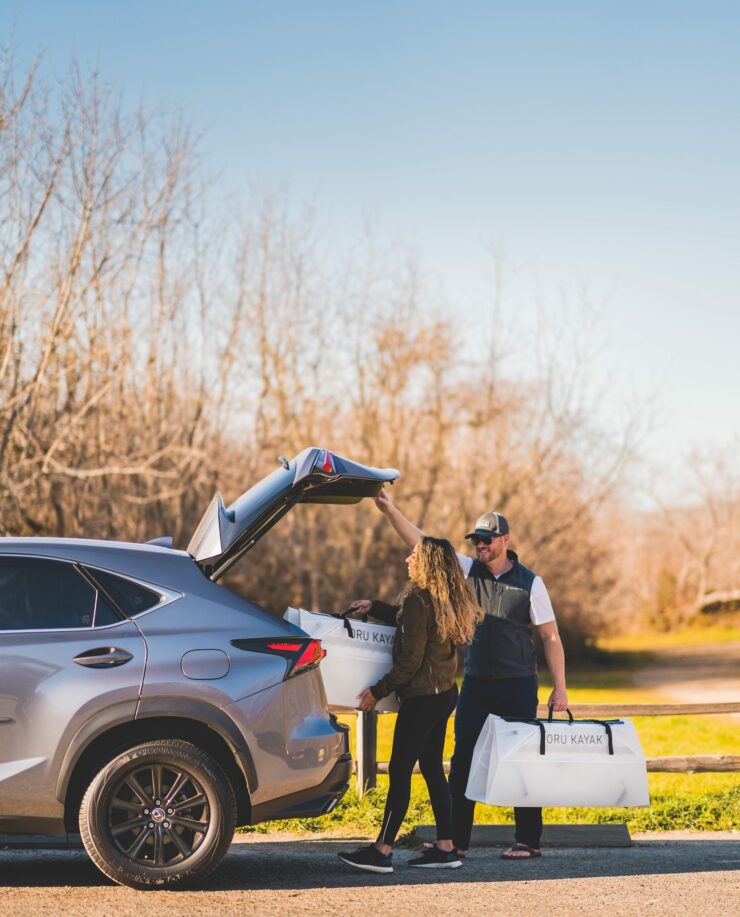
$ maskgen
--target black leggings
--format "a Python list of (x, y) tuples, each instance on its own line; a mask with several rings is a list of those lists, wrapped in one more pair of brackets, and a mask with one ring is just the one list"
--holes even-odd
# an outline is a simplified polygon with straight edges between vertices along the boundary
[(377, 841), (393, 845), (409, 806), (412, 772), (417, 759), (427, 786), (437, 828), (437, 839), (449, 839), (452, 833), (450, 794), (443, 767), (443, 752), (447, 722), (455, 706), (458, 692), (454, 684), (451, 689), (441, 694), (408, 698), (401, 703), (395, 727), (389, 771), (389, 788), (381, 830)]

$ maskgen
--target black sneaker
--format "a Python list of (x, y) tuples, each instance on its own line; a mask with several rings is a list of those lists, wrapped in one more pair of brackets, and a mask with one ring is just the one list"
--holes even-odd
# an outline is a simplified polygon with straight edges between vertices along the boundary
[(424, 849), (421, 856), (408, 861), (408, 865), (412, 867), (423, 868), (457, 868), (462, 866), (462, 862), (455, 850), (449, 851), (444, 851), (435, 845)]
[(341, 860), (351, 866), (364, 870), (377, 873), (393, 873), (392, 858), (392, 854), (384, 855), (380, 852), (374, 844), (370, 844), (350, 853), (339, 853), (338, 855)]

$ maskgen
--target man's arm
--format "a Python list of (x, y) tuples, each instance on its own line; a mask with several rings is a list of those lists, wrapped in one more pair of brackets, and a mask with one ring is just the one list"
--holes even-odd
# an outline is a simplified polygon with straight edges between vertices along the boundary
[[(375, 500), (376, 506), (389, 520), (394, 529), (404, 543), (412, 550), (425, 533), (419, 528), (408, 520), (394, 504), (386, 491), (382, 490)], [(456, 552), (457, 557), (464, 576), (467, 577), (470, 572), (474, 559)]]
[(396, 532), (409, 549), (413, 549), (425, 533), (406, 518), (394, 504), (384, 488), (375, 499), (375, 503), (378, 508), (388, 519)]
[(542, 640), (546, 661), (552, 677), (554, 687), (548, 700), (548, 706), (552, 706), (555, 711), (564, 711), (568, 704), (565, 675), (565, 656), (556, 621), (553, 620), (536, 626)]

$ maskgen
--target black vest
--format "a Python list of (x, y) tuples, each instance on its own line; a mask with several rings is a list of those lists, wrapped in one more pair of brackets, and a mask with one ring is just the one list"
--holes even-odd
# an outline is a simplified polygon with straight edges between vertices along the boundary
[(530, 596), (535, 574), (521, 564), (513, 551), (507, 551), (508, 557), (514, 563), (511, 569), (496, 579), (486, 566), (475, 560), (467, 578), (484, 613), (484, 617), (477, 626), (473, 640), (465, 653), (465, 674), (477, 677), (491, 679), (536, 675), (536, 652), (532, 636), (530, 612)]

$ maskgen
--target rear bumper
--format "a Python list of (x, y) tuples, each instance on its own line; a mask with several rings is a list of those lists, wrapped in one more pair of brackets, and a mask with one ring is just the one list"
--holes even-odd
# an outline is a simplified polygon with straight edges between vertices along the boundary
[(313, 817), (325, 814), (332, 810), (348, 789), (353, 763), (351, 754), (345, 751), (324, 780), (317, 786), (259, 804), (252, 807), (251, 824), (272, 820)]

